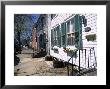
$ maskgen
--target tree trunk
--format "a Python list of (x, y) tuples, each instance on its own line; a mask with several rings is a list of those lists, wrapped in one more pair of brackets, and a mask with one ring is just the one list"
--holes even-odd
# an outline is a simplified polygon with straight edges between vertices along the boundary
[(21, 43), (20, 36), (21, 32), (19, 30), (18, 32), (17, 35), (18, 33), (18, 37), (19, 45), (18, 43), (19, 47), (18, 45), (19, 49), (19, 53), (21, 54)]

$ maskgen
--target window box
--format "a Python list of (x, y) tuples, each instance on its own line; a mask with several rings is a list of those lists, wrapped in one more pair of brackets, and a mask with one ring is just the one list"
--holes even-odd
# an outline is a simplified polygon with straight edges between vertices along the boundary
[(73, 52), (77, 51), (77, 48), (71, 47), (73, 48), (63, 48), (64, 50), (64, 52)]
[(68, 53), (66, 54), (71, 57), (73, 54), (73, 58), (74, 56), (76, 59), (77, 56), (77, 49), (75, 48), (65, 48), (64, 52)]
[(96, 34), (92, 34), (90, 35), (86, 35), (87, 42), (88, 41), (95, 41), (96, 39)]

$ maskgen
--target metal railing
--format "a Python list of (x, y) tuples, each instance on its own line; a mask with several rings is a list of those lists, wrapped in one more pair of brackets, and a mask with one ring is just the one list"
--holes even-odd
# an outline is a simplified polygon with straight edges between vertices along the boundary
[[(94, 62), (92, 66), (94, 66), (95, 69), (97, 66), (96, 54), (95, 53), (94, 47), (93, 47), (89, 49), (89, 53), (87, 56), (87, 49), (79, 49), (75, 52), (79, 52), (79, 61), (78, 59), (79, 64), (77, 65), (74, 63), (73, 62), (74, 52), (72, 55), (70, 59), (68, 60), (67, 65), (67, 71), (68, 77), (70, 75), (74, 76), (73, 75), (77, 75), (75, 76), (83, 74), (83, 72), (86, 73), (85, 71), (82, 72), (82, 70), (85, 70), (89, 71), (89, 69), (92, 69), (90, 65), (92, 55), (91, 57), (92, 54), (93, 54), (94, 60)], [(81, 65), (81, 50), (82, 52), (82, 58), (84, 53), (85, 55), (84, 56), (85, 62), (85, 67), (87, 65), (89, 66), (87, 66), (88, 70), (86, 68), (82, 68)], [(74, 66), (77, 66), (78, 68), (78, 70), (74, 70)], [(70, 64), (71, 66), (71, 72), (70, 69)], [(71, 63), (69, 62), (72, 61)], [(86, 65), (86, 61), (87, 63)], [(87, 57), (88, 57), (88, 58), (87, 59)], [(74, 71), (75, 71), (75, 72), (74, 73)], [(75, 73), (76, 73), (77, 74), (75, 74)], [(93, 52), (93, 53), (92, 53), (92, 52)]]

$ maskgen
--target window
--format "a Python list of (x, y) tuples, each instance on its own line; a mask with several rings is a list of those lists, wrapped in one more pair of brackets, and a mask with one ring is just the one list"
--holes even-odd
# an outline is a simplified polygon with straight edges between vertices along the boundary
[(67, 33), (71, 32), (70, 31), (70, 22), (71, 21), (67, 22)]
[(74, 18), (72, 19), (71, 20), (67, 22), (67, 45), (74, 45), (75, 43), (75, 27)]
[(52, 47), (55, 46), (56, 46), (60, 47), (61, 45), (61, 39), (60, 30), (60, 26), (57, 26), (57, 27), (51, 30), (51, 41)]
[(51, 41), (52, 47), (55, 46), (62, 47), (60, 46), (65, 47), (67, 46), (65, 45), (69, 46), (71, 46), (75, 45), (75, 47), (80, 48), (78, 47), (82, 47), (82, 39), (81, 41), (82, 37), (82, 29), (81, 31), (82, 27), (81, 17), (78, 15), (76, 15), (76, 16), (67, 22), (61, 23), (61, 25), (59, 25), (53, 29), (51, 31)]
[(71, 21), (71, 32), (75, 32), (75, 28), (74, 17)]
[(57, 35), (58, 37), (57, 33), (57, 29), (55, 27), (54, 31), (55, 37), (55, 46), (57, 46), (58, 42)]

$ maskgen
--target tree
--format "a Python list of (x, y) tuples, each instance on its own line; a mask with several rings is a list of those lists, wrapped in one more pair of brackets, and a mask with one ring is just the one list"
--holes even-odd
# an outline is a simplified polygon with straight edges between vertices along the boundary
[[(28, 29), (32, 29), (32, 26), (34, 23), (33, 15), (31, 14), (15, 14), (14, 17), (14, 37), (18, 40), (19, 44), (19, 53), (21, 53), (21, 42), (22, 34), (27, 32)], [(34, 16), (34, 18), (35, 18), (35, 17)], [(28, 31), (28, 33), (29, 33), (29, 32)], [(25, 35), (26, 37), (26, 34)]]

